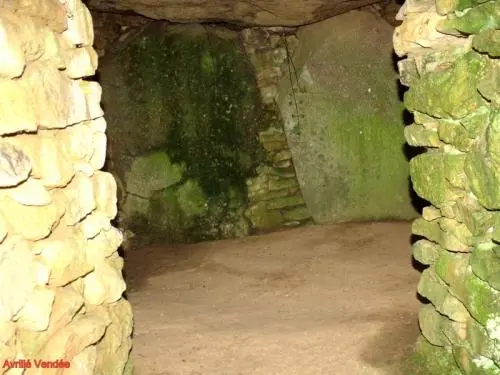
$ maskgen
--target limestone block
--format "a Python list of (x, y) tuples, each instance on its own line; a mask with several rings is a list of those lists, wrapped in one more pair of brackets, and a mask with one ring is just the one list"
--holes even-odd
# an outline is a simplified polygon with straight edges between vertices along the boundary
[(94, 175), (95, 171), (95, 169), (88, 163), (82, 162), (78, 162), (74, 164), (74, 167), (75, 173), (79, 173), (87, 177), (91, 177)]
[[(406, 13), (404, 22), (395, 29), (393, 41), (395, 51), (400, 58), (408, 54), (421, 54), (423, 49), (433, 49), (438, 50), (440, 46), (453, 46), (465, 48), (471, 41), (465, 38), (459, 38), (455, 36), (443, 34), (437, 31), (437, 25), (447, 17), (440, 15), (435, 12), (434, 4), (427, 2), (419, 2), (420, 4), (413, 6), (421, 9), (410, 10), (408, 5), (406, 5)], [(414, 0), (413, 4), (418, 4)]]
[(49, 280), (49, 284), (53, 286), (63, 286), (90, 272), (93, 267), (86, 260), (82, 238), (68, 235), (62, 239), (47, 239), (36, 244), (37, 247), (41, 248), (41, 257), (46, 265), (50, 266), (51, 272)]
[(33, 269), (34, 276), (33, 278), (36, 284), (40, 286), (45, 285), (47, 285), (49, 281), (51, 271), (49, 267), (47, 265), (40, 261), (35, 258), (35, 262), (34, 260), (33, 265), (34, 271)]
[(0, 199), (0, 208), (4, 214), (4, 216), (12, 228), (12, 232), (20, 235), (29, 240), (39, 240), (48, 236), (61, 217), (61, 213), (56, 205), (36, 206), (27, 206), (19, 203), (7, 197), (2, 198), (4, 199)]
[(71, 94), (71, 82), (56, 66), (39, 63), (28, 65), (23, 76), (27, 82), (31, 89), (31, 93), (36, 110), (36, 119), (40, 127), (49, 129), (66, 127), (69, 110)]
[(488, 126), (490, 113), (489, 109), (486, 107), (481, 107), (477, 110), (472, 112), (460, 120), (460, 123), (466, 128), (469, 133), (470, 137), (474, 139), (482, 135), (487, 126)]
[(429, 129), (423, 126), (415, 124), (404, 127), (404, 132), (405, 138), (409, 145), (414, 146), (439, 147), (440, 143), (438, 134), (435, 130)]
[(80, 48), (74, 48), (65, 52), (66, 59), (67, 59), (65, 72), (69, 78), (76, 79), (90, 76), (94, 75), (97, 68), (97, 60), (98, 56), (93, 47), (89, 46), (85, 46)]
[[(0, 321), (8, 321), (25, 305), (35, 286), (32, 276), (32, 256), (27, 243), (17, 236), (9, 236), (0, 246)], [(12, 280), (17, 280), (15, 289), (12, 286)]]
[(86, 95), (83, 89), (80, 84), (79, 80), (72, 80), (70, 88), (70, 107), (67, 120), (67, 124), (70, 125), (76, 124), (91, 118), (88, 111)]
[(457, 120), (467, 116), (470, 113), (475, 111), (486, 103), (477, 90), (470, 90), (470, 87), (477, 87), (485, 73), (488, 66), (488, 60), (486, 57), (470, 52), (460, 57), (449, 67), (434, 73), (425, 75), (415, 83), (405, 95), (404, 100), (405, 104), (410, 111), (415, 110), (426, 113), (437, 118), (445, 118), (450, 117)]
[(60, 131), (56, 138), (62, 145), (64, 151), (71, 159), (74, 163), (79, 162), (87, 162), (89, 161), (93, 151), (93, 143), (92, 132), (88, 127), (83, 124), (77, 124)]
[(432, 344), (438, 346), (445, 346), (447, 341), (441, 329), (441, 323), (444, 317), (435, 310), (431, 303), (421, 308), (419, 312), (419, 323), (422, 333), (427, 340)]
[(110, 220), (114, 219), (117, 214), (117, 186), (116, 181), (112, 174), (107, 172), (96, 171), (92, 179), (94, 188), (95, 200), (97, 205), (97, 209), (104, 213)]
[(470, 315), (468, 311), (461, 301), (460, 302), (457, 298), (450, 294), (448, 294), (439, 308), (440, 312), (447, 316), (452, 320), (458, 322), (466, 322), (470, 319)]
[(439, 208), (446, 203), (455, 199), (458, 195), (452, 188), (445, 178), (445, 159), (442, 153), (438, 152), (427, 153), (418, 155), (410, 160), (410, 170), (413, 187), (419, 196), (427, 200), (435, 206)]
[(51, 196), (39, 180), (33, 179), (28, 179), (28, 180), (13, 188), (5, 189), (4, 194), (8, 196), (13, 200), (20, 204), (28, 206), (46, 206), (52, 202)]
[(22, 150), (29, 158), (32, 164), (32, 177), (40, 179), (43, 185), (47, 187), (59, 187), (66, 186), (73, 177), (74, 173), (73, 166), (70, 160), (60, 147), (59, 143), (52, 132), (45, 131), (41, 131), (36, 135), (20, 135), (9, 141)]
[(22, 79), (18, 80), (8, 80), (0, 79), (0, 135), (10, 134), (25, 131), (33, 131), (37, 130), (37, 117), (35, 111), (35, 103), (29, 86), (26, 80)]
[[(96, 365), (97, 351), (96, 346), (89, 346), (81, 352), (74, 357), (71, 362), (71, 367), (65, 371), (65, 375), (93, 375), (96, 373), (95, 370)], [(109, 331), (106, 331), (106, 335), (103, 337), (107, 337)]]
[(97, 236), (87, 241), (86, 256), (89, 263), (94, 265), (102, 261), (106, 258), (112, 255), (116, 251), (123, 241), (123, 236), (122, 232), (114, 227), (110, 227), (108, 230), (104, 230), (100, 232)]
[(413, 244), (413, 255), (416, 260), (425, 265), (430, 265), (434, 263), (438, 259), (440, 251), (442, 251), (439, 245), (430, 241), (426, 240), (419, 240)]
[[(130, 336), (133, 328), (132, 309), (128, 301), (121, 299), (115, 303), (108, 305), (107, 309), (112, 322), (107, 329), (106, 334), (102, 341), (98, 343), (97, 347), (98, 351), (97, 362), (97, 367), (100, 371), (100, 373), (112, 375), (121, 375), (126, 362), (127, 362), (128, 356), (131, 346)], [(111, 357), (115, 360), (110, 361)]]
[(46, 330), (49, 324), (50, 316), (55, 296), (55, 292), (45, 287), (36, 287), (27, 302), (14, 319), (17, 321), (18, 327), (34, 331), (42, 331)]
[(61, 288), (56, 288), (55, 298), (49, 324), (48, 333), (51, 334), (60, 331), (70, 323), (78, 312), (81, 310), (84, 304), (84, 300), (82, 296), (71, 288), (67, 287), (63, 287)]
[(431, 206), (428, 206), (423, 208), (422, 217), (427, 221), (432, 221), (442, 217), (441, 211), (435, 207)]
[(481, 279), (500, 292), (500, 259), (495, 253), (500, 247), (497, 246), (493, 249), (477, 249), (471, 254), (470, 263), (474, 274)]
[(13, 323), (9, 322), (0, 322), (0, 359), (2, 362), (2, 366), (0, 366), (0, 374), (4, 374), (7, 370), (6, 368), (3, 368), (3, 361), (8, 360), (14, 360), (16, 356), (16, 346), (15, 327)]
[(89, 119), (95, 119), (103, 116), (104, 113), (100, 105), (102, 94), (102, 89), (99, 83), (95, 82), (87, 81), (78, 81), (85, 95), (87, 105), (87, 109), (89, 114)]
[(30, 173), (32, 169), (31, 162), (27, 155), (18, 148), (8, 143), (2, 142), (0, 144), (0, 187), (4, 188), (7, 187), (15, 186), (28, 179)]
[(68, 29), (64, 31), (63, 36), (69, 40), (74, 46), (93, 46), (94, 34), (91, 14), (85, 5), (79, 0), (66, 0), (64, 3), (66, 7), (66, 11), (68, 15), (67, 25)]
[(4, 0), (2, 6), (7, 9), (15, 11), (27, 17), (24, 18), (37, 18), (42, 20), (44, 24), (49, 26), (54, 32), (63, 32), (66, 28), (66, 13), (64, 8), (58, 0), (34, 0), (28, 1)]
[(93, 152), (92, 156), (90, 160), (92, 167), (98, 170), (103, 168), (106, 160), (106, 152), (107, 138), (105, 133), (97, 132), (93, 134)]
[(79, 173), (73, 179), (69, 185), (64, 189), (58, 192), (58, 195), (63, 202), (65, 202), (66, 210), (63, 220), (64, 220), (65, 224), (71, 226), (76, 224), (93, 211), (96, 207), (96, 203), (94, 197), (94, 189), (92, 179)]
[(87, 314), (78, 316), (65, 327), (58, 331), (47, 343), (44, 347), (39, 356), (47, 360), (57, 360), (63, 358), (66, 360), (71, 361), (77, 354), (81, 353), (84, 349), (100, 340), (103, 336), (109, 322), (97, 315), (87, 313)]
[(120, 299), (126, 288), (121, 272), (115, 269), (105, 261), (101, 261), (95, 265), (94, 271), (84, 277), (84, 296), (86, 303), (90, 304), (113, 303)]
[(439, 307), (442, 306), (444, 301), (449, 294), (447, 286), (443, 280), (442, 281), (432, 268), (428, 268), (424, 270), (420, 279), (417, 290), (419, 294), (428, 299), (437, 309), (439, 312)]
[(0, 18), (0, 60), (2, 63), (0, 66), (0, 77), (9, 79), (21, 76), (24, 70), (26, 63), (22, 44), (16, 29), (16, 25), (7, 18)]
[(437, 220), (433, 221), (427, 221), (422, 218), (417, 218), (412, 225), (412, 233), (416, 235), (422, 236), (433, 242), (440, 244), (442, 239), (443, 233), (441, 229)]
[(0, 244), (4, 241), (8, 233), (8, 228), (7, 223), (3, 217), (4, 216), (0, 215)]
[(96, 132), (100, 132), (104, 133), (106, 131), (107, 125), (106, 121), (104, 117), (100, 117), (87, 122), (87, 124), (92, 131)]
[(459, 223), (453, 219), (443, 218), (439, 220), (439, 224), (442, 229), (445, 233), (442, 237), (440, 244), (446, 249), (451, 251), (464, 252), (468, 252), (472, 251), (472, 235), (465, 224)]
[(110, 221), (104, 213), (98, 211), (90, 214), (80, 223), (79, 228), (83, 234), (86, 239), (91, 239), (95, 237), (103, 230), (109, 230), (111, 227)]
[(40, 31), (40, 32), (43, 37), (44, 52), (39, 61), (55, 66), (58, 70), (62, 70), (66, 69), (66, 63), (63, 56), (59, 42), (58, 35), (54, 34), (50, 29), (46, 28)]

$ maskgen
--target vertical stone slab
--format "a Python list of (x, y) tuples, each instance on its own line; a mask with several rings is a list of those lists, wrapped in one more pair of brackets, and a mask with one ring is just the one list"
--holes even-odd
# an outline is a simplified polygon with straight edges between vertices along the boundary
[(500, 267), (499, 234), (500, 183), (499, 99), (498, 63), (495, 58), (498, 54), (498, 40), (495, 32), (500, 23), (498, 2), (455, 1), (431, 0), (421, 1), (407, 0), (399, 15), (404, 21), (394, 34), (394, 50), (402, 58), (398, 63), (402, 83), (410, 88), (405, 95), (405, 105), (414, 114), (414, 123), (405, 129), (406, 140), (412, 145), (426, 147), (427, 152), (412, 159), (410, 165), (412, 182), (416, 192), (431, 204), (414, 223), (412, 232), (427, 239), (414, 244), (414, 257), (429, 266), (423, 273), (419, 285), (419, 292), (431, 302), (421, 308), (420, 319), (422, 335), (415, 351), (427, 367), (425, 373), (430, 375), (451, 374), (500, 374)]
[(131, 346), (132, 311), (129, 304), (122, 296), (125, 286), (122, 275), (123, 261), (116, 251), (122, 240), (121, 233), (109, 224), (116, 214), (116, 185), (112, 176), (101, 171), (106, 146), (105, 123), (100, 105), (101, 91), (98, 83), (85, 81), (84, 77), (94, 75), (97, 63), (93, 45), (92, 22), (89, 11), (80, 0), (41, 0), (34, 2), (2, 2), (0, 9), (0, 374), (7, 372), (6, 359), (11, 366), (25, 368), (24, 374), (39, 374), (41, 370), (35, 366), (35, 360), (56, 361), (65, 364), (64, 374), (123, 374)]
[(355, 11), (318, 23), (299, 28), (297, 34), (299, 43), (289, 64), (289, 71), (282, 79), (277, 100), (284, 118), (287, 137), (301, 189), (308, 208), (316, 223), (326, 223), (361, 220), (408, 219), (415, 217), (416, 213), (411, 203), (408, 161), (403, 148), (405, 142), (403, 135), (403, 106), (399, 98), (397, 83), (397, 72), (393, 69), (391, 38), (393, 28), (384, 20), (368, 12)]

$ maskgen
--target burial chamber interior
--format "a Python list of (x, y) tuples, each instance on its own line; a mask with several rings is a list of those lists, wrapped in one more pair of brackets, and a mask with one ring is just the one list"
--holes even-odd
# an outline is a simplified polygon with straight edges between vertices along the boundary
[(240, 28), (217, 24), (180, 24), (98, 14), (94, 16), (97, 40), (106, 40), (97, 45), (100, 54), (99, 81), (103, 88), (102, 103), (107, 116), (108, 152), (106, 170), (113, 174), (118, 183), (119, 226), (137, 243), (181, 243), (239, 237), (312, 223), (332, 223), (377, 220), (409, 220), (417, 216), (418, 199), (411, 189), (408, 161), (412, 150), (405, 145), (403, 130), (406, 120), (391, 41), (394, 28), (382, 16), (379, 8), (370, 7), (308, 26), (297, 28)]
[[(384, 19), (384, 6), (374, 5), (302, 26), (289, 20), (277, 28), (268, 20), (261, 27), (237, 26), (221, 23), (177, 24), (124, 14), (100, 13), (98, 7), (121, 6), (111, 2), (93, 2), (92, 15), (79, 0), (63, 2), (2, 2), (0, 16), (3, 48), (0, 60), (0, 188), (0, 334), (0, 372), (38, 373), (28, 360), (64, 368), (63, 374), (131, 374), (132, 307), (124, 296), (123, 259), (147, 249), (149, 243), (182, 243), (241, 237), (315, 223), (325, 238), (340, 240), (336, 255), (343, 254), (346, 264), (328, 256), (330, 246), (311, 246), (318, 254), (270, 254), (258, 267), (272, 267), (278, 258), (309, 265), (313, 257), (326, 274), (329, 267), (344, 278), (359, 273), (360, 256), (346, 252), (346, 239), (326, 224), (357, 221), (414, 220), (411, 231), (419, 238), (413, 245), (413, 257), (424, 266), (417, 292), (426, 299), (418, 314), (419, 336), (412, 364), (428, 375), (499, 374), (499, 235), (498, 94), (498, 2), (406, 2), (404, 21), (396, 31)], [(251, 269), (257, 265), (243, 262), (239, 265), (267, 287), (286, 284), (285, 299), (304, 284), (305, 276)], [(138, 293), (135, 298), (146, 308), (166, 301), (176, 308), (175, 286), (161, 285), (154, 298)], [(371, 268), (387, 276), (393, 257), (390, 242), (381, 242)], [(326, 279), (323, 292), (346, 291), (337, 301), (356, 299), (342, 279)], [(152, 337), (143, 322), (162, 324), (158, 310), (147, 318), (136, 308), (142, 342)], [(368, 288), (375, 283), (362, 275), (363, 297), (391, 303)], [(365, 227), (345, 226), (358, 237), (355, 250), (366, 246)], [(273, 294), (266, 290), (253, 301), (275, 308)], [(200, 310), (188, 326), (207, 325)], [(312, 310), (293, 298), (293, 307), (309, 314)], [(239, 296), (236, 288), (231, 298), (244, 306), (248, 295)], [(334, 319), (340, 327), (353, 324), (341, 314)], [(180, 347), (177, 369), (182, 369), (186, 348)], [(324, 363), (315, 373), (331, 373), (332, 363)], [(132, 245), (119, 255), (123, 234)], [(416, 193), (427, 201), (416, 201), (409, 180), (410, 171)], [(233, 263), (239, 253), (231, 248), (225, 252)], [(305, 299), (320, 286), (307, 284)], [(302, 355), (300, 350), (285, 342), (294, 357)], [(410, 88), (403, 99), (398, 79)], [(215, 345), (213, 369), (221, 366)], [(426, 149), (409, 153), (406, 143)], [(245, 276), (239, 271), (232, 274), (234, 284)], [(206, 280), (195, 280), (198, 289), (206, 290)], [(173, 268), (169, 282), (174, 282), (179, 269)], [(247, 20), (258, 13), (234, 16)], [(167, 357), (161, 345), (156, 357)], [(388, 289), (404, 288), (404, 283), (393, 284)], [(403, 117), (405, 106), (414, 118)], [(214, 316), (224, 313), (219, 305)], [(220, 280), (224, 292), (228, 281)], [(296, 242), (305, 249), (309, 242)]]

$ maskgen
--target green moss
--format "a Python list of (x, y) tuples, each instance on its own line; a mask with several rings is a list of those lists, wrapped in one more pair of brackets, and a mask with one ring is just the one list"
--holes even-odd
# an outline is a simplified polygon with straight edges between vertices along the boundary
[[(142, 171), (133, 176), (133, 190), (147, 190), (147, 196), (172, 184), (165, 182), (165, 172), (169, 164), (183, 167), (177, 170), (182, 176), (169, 172), (177, 183), (185, 183), (177, 194), (177, 205), (184, 219), (176, 221), (184, 226), (185, 236), (203, 237), (202, 232), (214, 233), (214, 224), (227, 221), (222, 216), (229, 213), (230, 190), (235, 189), (241, 198), (246, 196), (246, 179), (255, 174), (255, 169), (265, 157), (264, 150), (258, 140), (258, 133), (276, 124), (273, 114), (262, 106), (253, 70), (235, 33), (222, 33), (220, 29), (197, 26), (170, 26), (158, 21), (148, 26), (125, 47), (107, 60), (102, 68), (103, 104), (106, 109), (108, 124), (108, 133), (120, 155), (148, 155), (148, 168), (134, 168)], [(173, 215), (172, 211), (155, 199), (154, 221), (160, 221), (161, 215)], [(154, 164), (150, 159), (160, 155), (165, 168), (159, 173), (150, 170)], [(164, 186), (148, 187), (156, 180), (164, 181)], [(245, 208), (247, 204), (245, 198), (233, 201)], [(123, 158), (117, 162), (127, 167), (127, 161)], [(223, 210), (211, 206), (215, 201)]]
[(482, 32), (475, 36), (473, 40), (473, 48), (479, 52), (483, 53), (487, 53), (491, 57), (500, 57), (500, 30), (493, 29), (489, 29)]
[[(302, 28), (299, 35), (301, 42), (294, 56), (294, 66), (300, 79), (299, 86), (291, 85), (287, 76), (280, 89), (279, 103), (288, 125), (286, 129), (298, 178), (304, 198), (316, 223), (327, 223), (358, 220), (409, 219), (417, 215), (411, 204), (409, 182), (409, 169), (405, 151), (403, 105), (399, 98), (393, 66), (393, 51), (391, 41), (393, 29), (370, 14), (361, 12), (351, 12), (324, 22)], [(367, 28), (378, 29), (376, 34), (366, 34)]]
[(187, 218), (191, 218), (202, 215), (206, 211), (206, 207), (208, 206), (207, 198), (203, 190), (199, 184), (197, 180), (190, 179), (185, 182), (176, 192), (177, 199), (180, 208), (184, 214)]
[(415, 352), (407, 362), (403, 375), (463, 375), (458, 366), (451, 351), (446, 348), (435, 346), (431, 344), (422, 336), (420, 336), (417, 341)]
[(462, 118), (484, 105), (484, 101), (476, 90), (471, 90), (472, 87), (477, 87), (484, 74), (484, 68), (487, 63), (484, 58), (473, 52), (464, 55), (456, 60), (454, 64), (449, 68), (438, 72), (428, 73), (424, 74), (420, 80), (416, 81), (406, 93), (404, 101), (407, 108), (412, 111), (418, 111), (439, 118), (450, 117), (458, 119)]
[(489, 1), (476, 6), (459, 16), (452, 16), (444, 22), (442, 27), (445, 29), (454, 29), (466, 34), (477, 34), (483, 31), (494, 29), (498, 29), (500, 26), (500, 4), (496, 1)]

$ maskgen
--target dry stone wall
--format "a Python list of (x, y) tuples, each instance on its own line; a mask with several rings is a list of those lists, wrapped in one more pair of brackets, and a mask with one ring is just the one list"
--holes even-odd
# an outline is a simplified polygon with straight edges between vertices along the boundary
[(394, 44), (397, 55), (407, 57), (398, 63), (402, 83), (410, 87), (405, 96), (405, 104), (414, 116), (414, 123), (405, 129), (407, 142), (414, 146), (424, 146), (427, 151), (411, 160), (411, 176), (416, 192), (431, 203), (413, 225), (413, 233), (421, 237), (414, 245), (413, 252), (415, 259), (427, 266), (423, 273), (417, 289), (429, 302), (420, 309), (419, 319), (422, 334), (417, 345), (417, 355), (428, 368), (427, 374), (484, 374), (489, 375), (500, 374), (500, 102), (500, 65), (498, 59), (500, 55), (500, 1), (451, 0), (421, 1), (408, 0), (402, 8), (403, 23), (394, 33)]
[(294, 34), (294, 28), (277, 28), (249, 28), (242, 31), (243, 44), (256, 73), (256, 80), (263, 102), (270, 110), (275, 112), (275, 124), (259, 133), (259, 141), (266, 153), (266, 157), (262, 164), (257, 167), (257, 177), (247, 180), (249, 207), (244, 213), (256, 230), (269, 230), (287, 226), (295, 226), (313, 220), (303, 198), (296, 175), (292, 157), (287, 141), (279, 111), (276, 105), (276, 98), (280, 81), (289, 73), (291, 57), (299, 41)]
[[(83, 79), (94, 74), (97, 66), (97, 56), (93, 48), (93, 29), (89, 10), (78, 0), (44, 0), (22, 2), (5, 0), (0, 4), (0, 374), (123, 374), (131, 346), (132, 314), (130, 304), (121, 297), (126, 287), (122, 275), (123, 259), (116, 253), (123, 235), (109, 223), (116, 215), (116, 182), (110, 174), (100, 171), (104, 164), (106, 151), (106, 124), (100, 104), (101, 92), (100, 84)], [(58, 370), (40, 367), (40, 360), (49, 365), (63, 367)]]

